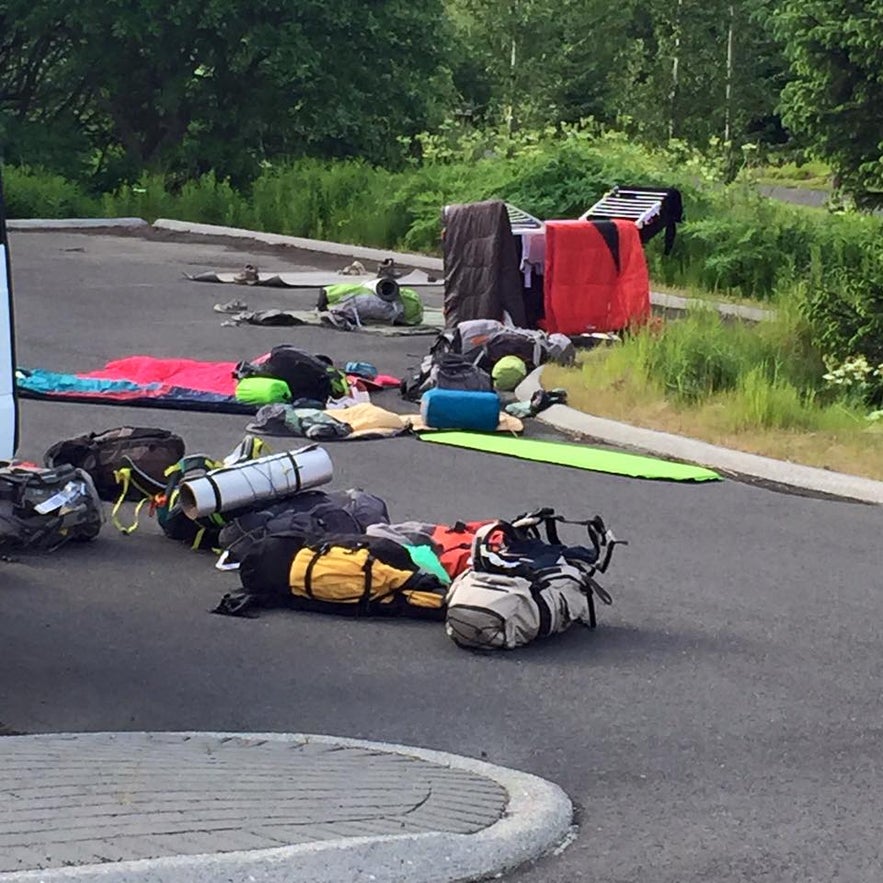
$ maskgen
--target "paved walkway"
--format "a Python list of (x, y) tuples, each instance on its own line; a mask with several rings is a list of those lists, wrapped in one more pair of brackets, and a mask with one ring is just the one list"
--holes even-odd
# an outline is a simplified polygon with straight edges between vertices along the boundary
[(570, 803), (558, 787), (527, 775), (454, 756), (394, 746), (302, 735), (116, 733), (5, 737), (0, 740), (0, 881), (93, 879), (126, 881), (253, 880), (257, 881), (458, 880), (499, 872), (538, 854), (564, 838), (570, 824)]

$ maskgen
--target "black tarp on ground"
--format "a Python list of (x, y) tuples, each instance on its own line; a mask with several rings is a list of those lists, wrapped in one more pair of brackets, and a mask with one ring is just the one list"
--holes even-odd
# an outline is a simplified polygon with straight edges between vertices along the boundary
[(516, 238), (512, 232), (505, 203), (501, 201), (485, 201), (476, 203), (451, 205), (445, 208), (443, 246), (445, 281), (444, 314), (446, 327), (451, 328), (463, 321), (482, 318), (502, 320), (504, 309), (517, 327), (524, 327), (526, 322), (522, 291), (523, 283), (519, 267), (520, 257)]

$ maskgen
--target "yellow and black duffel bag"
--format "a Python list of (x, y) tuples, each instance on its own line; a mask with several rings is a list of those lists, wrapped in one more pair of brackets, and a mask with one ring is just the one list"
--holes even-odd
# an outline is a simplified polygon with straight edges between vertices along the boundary
[(301, 539), (290, 532), (283, 536), (268, 536), (253, 547), (240, 564), (241, 592), (225, 595), (215, 612), (233, 615), (253, 615), (256, 607), (288, 606), (296, 609), (356, 616), (402, 616), (443, 620), (445, 588), (436, 576), (421, 570), (405, 546), (384, 538), (360, 535), (326, 536), (320, 539), (306, 535)]

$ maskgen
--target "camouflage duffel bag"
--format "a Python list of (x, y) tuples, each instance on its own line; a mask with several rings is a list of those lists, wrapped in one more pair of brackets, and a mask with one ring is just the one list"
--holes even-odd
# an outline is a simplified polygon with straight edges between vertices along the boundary
[(96, 538), (105, 519), (103, 506), (90, 475), (83, 470), (67, 465), (52, 469), (8, 464), (0, 467), (0, 552), (25, 550), (51, 551), (71, 541), (87, 541)]

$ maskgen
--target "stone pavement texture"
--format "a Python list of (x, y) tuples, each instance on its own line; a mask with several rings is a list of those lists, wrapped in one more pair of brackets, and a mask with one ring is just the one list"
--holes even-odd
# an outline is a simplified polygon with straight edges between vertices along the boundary
[(571, 822), (570, 802), (558, 788), (535, 777), (440, 753), (318, 736), (267, 734), (157, 733), (107, 733), (3, 737), (0, 741), (0, 881), (89, 879), (106, 881), (275, 880), (298, 881), (463, 880), (510, 868), (554, 845), (566, 835)]

